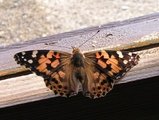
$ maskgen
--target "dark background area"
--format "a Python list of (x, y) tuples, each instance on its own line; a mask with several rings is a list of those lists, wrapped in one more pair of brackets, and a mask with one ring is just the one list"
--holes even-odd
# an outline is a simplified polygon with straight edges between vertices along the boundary
[(102, 119), (111, 120), (159, 120), (159, 77), (154, 77), (147, 79), (128, 83), (124, 84), (116, 85), (113, 90), (105, 97), (100, 99), (96, 99), (94, 100), (84, 97), (80, 94), (77, 96), (69, 98), (60, 98), (62, 97), (52, 98), (48, 99), (34, 102), (15, 106), (0, 109), (0, 120), (4, 120), (8, 119), (15, 120), (21, 119), (22, 120), (29, 120), (33, 119), (40, 120), (58, 120), (62, 119), (75, 120), (81, 120), (86, 119), (93, 120), (91, 119), (104, 120)]

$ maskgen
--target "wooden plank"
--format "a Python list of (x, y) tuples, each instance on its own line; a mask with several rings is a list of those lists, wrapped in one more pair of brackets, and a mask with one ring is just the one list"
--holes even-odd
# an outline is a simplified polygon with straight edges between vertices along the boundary
[[(14, 54), (20, 51), (32, 50), (39, 49), (51, 49), (64, 51), (71, 52), (71, 50), (66, 47), (73, 46), (78, 46), (87, 40), (99, 30), (101, 31), (81, 47), (81, 51), (90, 51), (98, 49), (104, 49), (123, 50), (128, 49), (135, 50), (140, 56), (140, 60), (139, 64), (130, 71), (119, 83), (124, 83), (132, 81), (141, 80), (141, 79), (155, 76), (159, 75), (159, 44), (159, 13), (156, 14), (154, 14), (120, 22), (117, 22), (101, 26), (89, 28), (84, 29), (56, 35), (43, 38), (40, 38), (35, 40), (9, 46), (0, 49), (0, 76), (2, 80), (0, 82), (0, 107), (4, 107), (13, 105), (37, 100), (44, 99), (51, 97), (55, 97), (52, 92), (48, 90), (45, 86), (42, 78), (32, 74), (10, 78), (3, 80), (6, 76), (28, 70), (23, 68), (16, 64), (13, 58)], [(52, 43), (52, 45), (46, 45), (46, 43)]]

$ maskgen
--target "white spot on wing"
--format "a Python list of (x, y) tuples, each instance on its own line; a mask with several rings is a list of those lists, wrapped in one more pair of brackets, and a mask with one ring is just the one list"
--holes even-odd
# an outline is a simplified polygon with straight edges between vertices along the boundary
[(25, 55), (27, 53), (23, 52), (22, 51), (22, 55)]
[(28, 63), (32, 64), (33, 62), (34, 61), (30, 59), (29, 61), (28, 59)]
[(130, 59), (131, 59), (131, 62), (134, 58), (132, 55)]
[(33, 54), (37, 54), (38, 52), (39, 51), (35, 50), (34, 49)]
[(132, 56), (132, 53), (130, 52), (127, 54), (130, 56)]
[(121, 51), (117, 51), (117, 53), (119, 56), (119, 58), (123, 58), (124, 57)]
[(37, 57), (35, 56), (37, 55), (32, 55), (33, 58)]
[(32, 53), (32, 57), (34, 58), (38, 56), (37, 55), (38, 51), (36, 50), (35, 49)]
[(123, 76), (127, 73), (123, 72), (125, 73), (122, 73), (122, 77)]
[(126, 60), (124, 60), (123, 63), (126, 64), (129, 62)]

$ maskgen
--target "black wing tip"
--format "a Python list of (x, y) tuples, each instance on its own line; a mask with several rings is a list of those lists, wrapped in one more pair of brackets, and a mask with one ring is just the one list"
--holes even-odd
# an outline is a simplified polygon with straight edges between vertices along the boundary
[(18, 64), (22, 65), (21, 61), (20, 63), (20, 58), (18, 54), (20, 53), (18, 53), (14, 55), (14, 58), (17, 63)]
[(133, 54), (134, 60), (133, 59), (133, 64), (134, 66), (137, 65), (140, 59), (140, 56), (137, 54)]
[(21, 58), (19, 57), (23, 54), (19, 53), (16, 53), (14, 56), (14, 58), (18, 65), (19, 63), (21, 66), (25, 66), (26, 68), (30, 68), (30, 67), (27, 63), (26, 65), (26, 61), (25, 61)]

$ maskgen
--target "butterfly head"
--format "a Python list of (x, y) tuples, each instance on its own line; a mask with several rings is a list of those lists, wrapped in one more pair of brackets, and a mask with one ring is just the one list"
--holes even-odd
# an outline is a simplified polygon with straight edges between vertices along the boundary
[(73, 51), (72, 52), (73, 54), (80, 53), (80, 49), (76, 47), (74, 47), (72, 46)]

